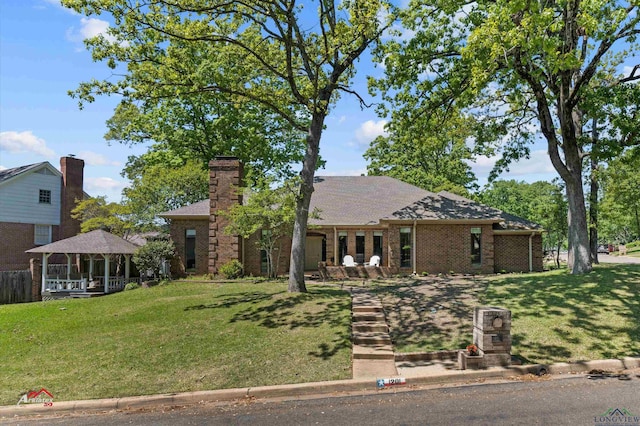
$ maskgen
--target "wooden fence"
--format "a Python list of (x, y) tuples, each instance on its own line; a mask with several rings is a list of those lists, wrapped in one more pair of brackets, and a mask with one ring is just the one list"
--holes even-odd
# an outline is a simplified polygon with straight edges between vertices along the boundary
[(30, 270), (24, 270), (22, 271), (0, 271), (0, 304), (6, 304), (26, 302), (32, 302), (32, 278)]

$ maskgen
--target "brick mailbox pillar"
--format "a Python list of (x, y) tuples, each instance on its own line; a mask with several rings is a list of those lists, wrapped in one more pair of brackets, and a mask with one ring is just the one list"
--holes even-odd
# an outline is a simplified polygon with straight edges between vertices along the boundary
[(476, 307), (474, 310), (474, 319), (473, 340), (483, 358), (482, 367), (501, 366), (506, 366), (511, 364), (511, 336), (510, 332), (511, 328), (511, 312), (506, 309), (498, 307)]

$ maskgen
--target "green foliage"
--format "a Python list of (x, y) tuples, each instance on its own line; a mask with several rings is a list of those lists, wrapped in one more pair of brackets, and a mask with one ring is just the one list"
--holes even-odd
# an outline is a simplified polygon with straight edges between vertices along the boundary
[(243, 266), (241, 262), (236, 259), (233, 259), (220, 266), (219, 271), (225, 278), (230, 279), (236, 279), (242, 277), (243, 273)]
[(610, 162), (604, 173), (604, 197), (601, 204), (602, 219), (601, 224), (601, 236), (606, 240), (613, 243), (624, 243), (640, 237), (640, 149), (636, 148), (625, 152), (622, 156), (615, 160)]
[(209, 185), (208, 170), (202, 168), (201, 164), (190, 159), (185, 164), (172, 167), (168, 167), (162, 163), (146, 167), (141, 175), (133, 179), (131, 186), (123, 190), (123, 202), (131, 213), (137, 227), (142, 230), (152, 230), (158, 228), (157, 215), (162, 212), (188, 205), (208, 198)]
[(116, 203), (108, 203), (105, 196), (98, 196), (80, 201), (77, 201), (76, 205), (71, 212), (71, 217), (81, 221), (81, 231), (83, 233), (98, 229), (103, 229), (111, 233), (122, 237), (126, 236), (135, 229), (135, 224), (132, 219), (130, 209), (126, 206)]
[(415, 120), (406, 120), (398, 117), (389, 126), (390, 135), (377, 137), (363, 156), (370, 162), (367, 167), (368, 175), (383, 175), (390, 176), (433, 192), (446, 191), (469, 197), (469, 191), (477, 188), (476, 179), (469, 164), (464, 161), (473, 159), (473, 154), (466, 144), (466, 140), (472, 136), (473, 125), (472, 120), (459, 116), (444, 118), (423, 115)]
[(567, 237), (567, 202), (565, 198), (563, 186), (556, 182), (539, 181), (532, 183), (520, 182), (513, 180), (500, 180), (493, 182), (486, 188), (478, 194), (479, 200), (483, 203), (517, 216), (539, 224), (547, 231), (543, 236), (543, 242), (545, 250), (554, 249), (558, 251), (565, 242)]
[(267, 256), (267, 276), (273, 278), (277, 277), (280, 260), (282, 238), (291, 235), (296, 215), (295, 206), (295, 193), (291, 182), (282, 186), (274, 188), (267, 184), (262, 185), (261, 189), (254, 191), (247, 195), (245, 204), (235, 205), (227, 212), (222, 212), (230, 221), (224, 232), (231, 235), (239, 235), (244, 238), (248, 238), (259, 232), (257, 246), (260, 250), (264, 250)]
[(175, 253), (175, 248), (172, 241), (164, 239), (156, 239), (147, 242), (146, 244), (138, 249), (133, 256), (133, 261), (140, 272), (144, 274), (147, 271), (152, 271), (154, 279), (160, 277), (163, 263), (172, 259)]
[(124, 291), (128, 291), (133, 290), (140, 288), (140, 286), (139, 284), (134, 282), (129, 282), (131, 283), (127, 283), (124, 288)]
[[(147, 132), (158, 133), (154, 130), (169, 114), (160, 113), (160, 119), (138, 122), (138, 111), (146, 115), (161, 108), (147, 101), (157, 99), (175, 99), (180, 105), (169, 110), (189, 112), (188, 117), (178, 114), (177, 122), (170, 126), (185, 124), (169, 140), (181, 143), (179, 132), (197, 122), (230, 119), (230, 128), (246, 130), (258, 120), (257, 134), (265, 138), (271, 130), (263, 125), (275, 117), (290, 129), (305, 135), (300, 184), (296, 198), (296, 221), (293, 235), (290, 280), (290, 291), (305, 291), (303, 250), (314, 175), (318, 166), (320, 142), (325, 119), (341, 92), (354, 94), (350, 84), (356, 70), (354, 64), (370, 45), (377, 41), (394, 19), (391, 5), (385, 0), (364, 0), (356, 2), (321, 1), (316, 8), (304, 8), (294, 0), (234, 2), (212, 2), (201, 0), (155, 1), (142, 7), (127, 0), (63, 0), (63, 4), (86, 16), (111, 15), (115, 24), (109, 28), (110, 39), (98, 35), (85, 41), (95, 61), (103, 61), (112, 69), (124, 68), (119, 79), (94, 80), (82, 83), (72, 94), (81, 104), (94, 101), (96, 95), (115, 94), (122, 96), (122, 115), (113, 126), (115, 139), (134, 141), (145, 137)], [(229, 125), (210, 123), (219, 132), (227, 131)], [(143, 134), (132, 137), (128, 127), (133, 121), (133, 131), (141, 129)], [(219, 111), (228, 106), (234, 108), (228, 116)], [(249, 119), (244, 115), (252, 112), (258, 115)], [(292, 160), (301, 152), (294, 149)], [(232, 146), (238, 147), (239, 135)], [(286, 148), (281, 153), (290, 154)]]

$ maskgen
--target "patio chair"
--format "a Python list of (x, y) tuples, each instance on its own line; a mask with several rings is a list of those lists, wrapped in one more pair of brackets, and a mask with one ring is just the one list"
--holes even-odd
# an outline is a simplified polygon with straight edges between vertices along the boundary
[(343, 266), (352, 267), (356, 266), (356, 264), (353, 257), (350, 255), (346, 255), (343, 260)]
[(372, 266), (379, 267), (381, 259), (380, 258), (378, 255), (373, 255), (368, 263), (364, 264), (367, 266)]

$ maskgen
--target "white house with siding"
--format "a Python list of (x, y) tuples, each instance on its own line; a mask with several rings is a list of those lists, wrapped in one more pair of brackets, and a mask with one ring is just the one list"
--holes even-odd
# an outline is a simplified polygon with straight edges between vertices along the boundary
[(61, 172), (48, 162), (44, 162), (17, 167), (0, 171), (0, 242), (0, 270), (21, 270), (29, 268), (30, 255), (25, 253), (26, 250), (78, 234), (80, 227), (79, 222), (71, 218), (70, 213), (75, 205), (75, 200), (84, 198), (83, 185), (83, 177), (84, 161), (71, 157), (61, 157)]

